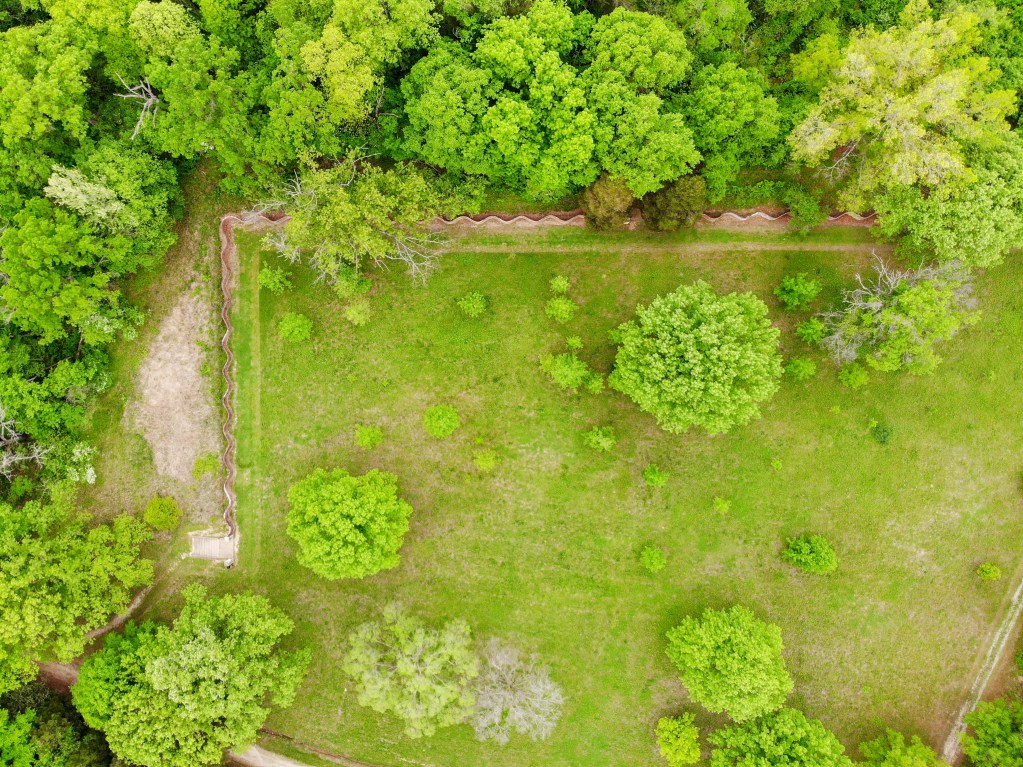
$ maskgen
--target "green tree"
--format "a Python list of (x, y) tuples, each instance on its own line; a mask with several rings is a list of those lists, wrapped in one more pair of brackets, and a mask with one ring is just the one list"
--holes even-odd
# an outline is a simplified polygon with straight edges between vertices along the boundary
[(144, 521), (156, 530), (167, 531), (175, 529), (181, 521), (182, 511), (176, 500), (172, 497), (154, 496), (146, 505), (143, 515)]
[(148, 767), (187, 767), (220, 764), (225, 749), (243, 749), (255, 741), (269, 711), (266, 703), (289, 706), (308, 665), (308, 653), (283, 651), (280, 644), (293, 630), (293, 623), (263, 597), (248, 594), (210, 597), (202, 586), (192, 585), (183, 590), (184, 606), (172, 626), (147, 626), (132, 632), (126, 640), (109, 639), (102, 650), (87, 660), (72, 694), (88, 723), (102, 728), (112, 751), (123, 760)]
[(677, 21), (699, 57), (709, 63), (718, 63), (742, 53), (744, 36), (753, 19), (746, 0), (681, 0), (674, 5), (671, 14)]
[(601, 73), (616, 72), (641, 91), (661, 94), (678, 86), (687, 73), (692, 57), (687, 48), (684, 34), (670, 22), (660, 17), (619, 7), (609, 14), (600, 18), (593, 27), (586, 45), (586, 55), (591, 71)]
[(454, 620), (437, 629), (428, 626), (396, 605), (389, 605), (384, 611), (382, 620), (363, 624), (352, 633), (342, 669), (356, 682), (359, 703), (381, 713), (391, 712), (404, 721), (406, 734), (413, 738), (432, 735), (438, 728), (464, 722), (472, 714), (475, 700), (470, 683), (479, 675), (479, 661), (473, 649), (470, 628), (464, 620)]
[(0, 503), (0, 691), (9, 690), (36, 675), (35, 660), (70, 661), (84, 652), (87, 633), (104, 625), (111, 616), (128, 606), (134, 589), (152, 582), (152, 563), (139, 557), (139, 546), (151, 536), (145, 526), (129, 516), (118, 517), (108, 524), (87, 527), (86, 518), (75, 510), (72, 487), (57, 487), (48, 501), (29, 501), (19, 508)]
[(775, 394), (783, 368), (778, 348), (779, 331), (770, 324), (766, 307), (753, 293), (718, 295), (705, 283), (699, 282), (653, 300), (649, 306), (637, 308), (637, 319), (620, 325), (613, 337), (619, 346), (614, 369), (609, 379), (611, 387), (630, 396), (643, 410), (654, 415), (661, 427), (670, 432), (683, 432), (696, 425), (716, 434), (746, 423), (759, 415), (758, 403)]
[(782, 551), (782, 557), (786, 562), (807, 572), (821, 574), (831, 573), (837, 569), (838, 563), (837, 556), (829, 541), (825, 537), (818, 535), (805, 534), (788, 539), (786, 548)]
[(698, 729), (694, 723), (694, 715), (686, 713), (676, 717), (664, 717), (659, 720), (656, 727), (656, 738), (660, 752), (670, 767), (684, 767), (684, 765), (694, 764), (700, 760), (701, 752)]
[(807, 719), (802, 712), (788, 707), (751, 721), (717, 730), (708, 737), (712, 746), (710, 767), (828, 767), (854, 767), (841, 743), (820, 721)]
[(863, 767), (949, 767), (915, 734), (908, 742), (902, 734), (888, 729), (885, 734), (874, 740), (860, 744), (860, 750), (864, 757)]
[(643, 199), (643, 220), (654, 229), (662, 231), (671, 231), (694, 225), (708, 205), (706, 184), (701, 176), (684, 176), (655, 192), (646, 195)]
[(598, 230), (623, 229), (636, 198), (624, 181), (603, 174), (582, 193), (580, 202), (588, 221)]
[[(760, 621), (749, 609), (738, 605), (724, 610), (706, 609), (700, 618), (687, 616), (679, 625), (668, 632), (668, 656), (677, 667), (692, 699), (715, 714), (724, 712), (737, 721), (750, 720), (780, 708), (793, 687), (782, 657), (782, 641), (780, 627)], [(729, 762), (712, 762), (716, 767)]]
[(185, 7), (171, 0), (161, 0), (154, 2), (143, 0), (132, 9), (129, 21), (129, 30), (133, 42), (146, 57), (153, 57), (170, 60), (174, 57), (179, 46), (200, 36), (198, 25), (194, 17), (189, 14)]
[(8, 711), (0, 708), (0, 763), (5, 767), (34, 767), (38, 764), (36, 748), (31, 740), (31, 734), (34, 712), (30, 711), (11, 717)]
[(304, 479), (291, 486), (288, 493), (290, 507), (287, 520), (287, 534), (299, 544), (298, 561), (321, 576), (333, 580), (340, 578), (362, 578), (380, 571), (396, 567), (400, 560), (398, 553), (408, 528), (413, 508), (399, 497), (396, 476), (375, 469), (361, 476), (353, 476), (340, 468), (330, 472), (318, 469)]
[(982, 701), (966, 718), (966, 723), (969, 728), (968, 733), (962, 736), (963, 752), (974, 765), (986, 767), (1023, 767), (1023, 703), (1000, 699), (993, 701)]

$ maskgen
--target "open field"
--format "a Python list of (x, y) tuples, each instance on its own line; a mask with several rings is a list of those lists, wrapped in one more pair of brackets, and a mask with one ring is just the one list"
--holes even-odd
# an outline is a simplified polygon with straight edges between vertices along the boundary
[[(313, 648), (313, 666), (293, 708), (273, 713), (267, 725), (311, 743), (381, 765), (658, 765), (651, 732), (658, 716), (684, 708), (685, 695), (663, 651), (663, 632), (685, 613), (741, 601), (782, 627), (797, 704), (835, 729), (849, 746), (885, 725), (921, 734), (939, 747), (998, 615), (1022, 571), (1017, 566), (1023, 535), (1019, 496), (1023, 417), (1017, 347), (1023, 333), (1020, 265), (1009, 264), (980, 279), (982, 322), (945, 348), (946, 361), (932, 378), (878, 376), (862, 391), (843, 388), (827, 363), (809, 383), (785, 382), (758, 422), (727, 436), (667, 435), (619, 393), (569, 395), (555, 388), (538, 366), (544, 354), (563, 351), (565, 335), (583, 337), (583, 357), (608, 373), (614, 356), (606, 331), (632, 316), (635, 305), (699, 277), (721, 291), (751, 289), (770, 303), (788, 354), (813, 355), (790, 332), (795, 316), (782, 314), (769, 292), (788, 271), (813, 271), (826, 285), (822, 306), (870, 259), (871, 245), (862, 231), (835, 230), (809, 239), (716, 232), (667, 238), (568, 231), (461, 238), (426, 288), (415, 287), (399, 272), (384, 274), (374, 282), (372, 323), (357, 329), (345, 322), (335, 297), (301, 268), (291, 269), (297, 288), (279, 298), (257, 292), (256, 277), (263, 254), (257, 236), (240, 235), (241, 273), (237, 305), (240, 568), (216, 575), (217, 589), (247, 588), (266, 594), (297, 620), (296, 643)], [(506, 747), (478, 744), (465, 725), (416, 742), (404, 738), (397, 720), (362, 709), (338, 667), (349, 629), (397, 599), (432, 621), (464, 616), (478, 637), (502, 636), (545, 659), (568, 697), (563, 721), (545, 744), (516, 738)], [(287, 486), (318, 466), (392, 470), (415, 511), (399, 568), (355, 583), (328, 583), (298, 565), (284, 529)], [(824, 533), (837, 545), (841, 568), (827, 579), (797, 574), (777, 557), (786, 536), (805, 531)], [(567, 274), (581, 309), (574, 321), (559, 327), (542, 314), (550, 276)], [(422, 413), (434, 403), (456, 406), (464, 425), (446, 442), (430, 438), (422, 427)], [(312, 342), (288, 346), (277, 337), (276, 322), (285, 311), (303, 311), (316, 323)], [(613, 423), (620, 443), (611, 455), (598, 455), (581, 444), (585, 428)], [(453, 300), (472, 289), (487, 294), (491, 307), (479, 320), (464, 319)], [(669, 554), (666, 571), (651, 577), (637, 563), (638, 550), (655, 541)], [(385, 442), (371, 452), (354, 445), (358, 424), (382, 425)], [(672, 473), (667, 486), (651, 490), (640, 475), (651, 461)], [(483, 447), (496, 450), (501, 460), (490, 475), (475, 469), (471, 455)], [(971, 571), (987, 560), (1001, 564), (1008, 578), (984, 584)], [(890, 426), (892, 438), (883, 446), (869, 435), (872, 421)], [(731, 501), (726, 515), (713, 510), (716, 496)]]

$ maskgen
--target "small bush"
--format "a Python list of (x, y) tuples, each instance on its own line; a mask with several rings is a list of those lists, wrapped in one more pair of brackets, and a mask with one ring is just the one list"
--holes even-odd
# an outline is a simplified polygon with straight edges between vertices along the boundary
[(343, 265), (339, 267), (335, 281), (332, 286), (337, 296), (343, 300), (348, 300), (369, 291), (372, 286), (372, 281), (353, 267)]
[(484, 449), (474, 453), (473, 458), (473, 462), (478, 469), (483, 472), (489, 472), (494, 470), (497, 466), (498, 458), (496, 451), (489, 449)]
[(790, 185), (782, 196), (782, 200), (789, 208), (791, 229), (803, 233), (825, 222), (828, 217), (827, 209), (806, 189), (797, 185)]
[(209, 452), (197, 458), (193, 466), (192, 475), (194, 480), (198, 481), (207, 474), (215, 475), (220, 470), (220, 457), (217, 453)]
[(551, 292), (557, 295), (561, 295), (566, 294), (570, 286), (569, 278), (563, 275), (556, 275), (549, 281), (549, 285)]
[(786, 309), (791, 311), (806, 308), (819, 294), (821, 290), (821, 284), (804, 273), (800, 273), (784, 277), (779, 287), (775, 289), (774, 294)]
[(555, 296), (548, 301), (545, 307), (545, 312), (547, 316), (560, 324), (566, 323), (572, 320), (576, 313), (578, 306), (568, 298), (564, 296)]
[(816, 317), (814, 317), (796, 325), (796, 336), (809, 345), (818, 345), (824, 338), (827, 334), (827, 327), (823, 321)]
[(464, 295), (457, 300), (456, 303), (460, 310), (468, 317), (474, 319), (480, 317), (485, 311), (487, 307), (487, 299), (482, 293), (474, 291)]
[(648, 573), (654, 574), (664, 569), (666, 565), (666, 556), (660, 547), (652, 544), (643, 547), (640, 553), (639, 559), (641, 564)]
[(343, 313), (346, 320), (356, 327), (361, 327), (365, 325), (370, 321), (372, 315), (370, 303), (366, 298), (359, 298), (354, 300), (345, 308)]
[(383, 440), (383, 431), (381, 427), (368, 425), (359, 425), (356, 429), (355, 443), (361, 448), (368, 450), (373, 449), (381, 444)]
[(700, 760), (701, 752), (699, 740), (699, 731), (694, 722), (694, 715), (686, 713), (680, 716), (670, 718), (666, 717), (659, 720), (656, 729), (656, 737), (660, 752), (670, 767), (683, 767), (694, 764)]
[(584, 345), (582, 339), (578, 336), (571, 336), (566, 339), (566, 345), (569, 349), (574, 351), (581, 350)]
[(650, 463), (643, 471), (643, 478), (646, 484), (651, 487), (659, 487), (665, 485), (670, 476), (667, 472), (660, 469), (657, 464)]
[(574, 353), (565, 353), (557, 355), (549, 355), (543, 359), (541, 366), (560, 388), (570, 390), (574, 392), (586, 384), (589, 377), (593, 375), (588, 365)]
[(312, 322), (309, 318), (302, 314), (294, 312), (287, 312), (282, 317), (278, 324), (278, 334), (285, 340), (291, 342), (302, 342), (308, 340), (311, 336), (313, 327)]
[(890, 427), (883, 423), (873, 420), (872, 420), (869, 427), (870, 434), (879, 444), (884, 445), (888, 443), (891, 437), (892, 431)]
[(782, 554), (782, 558), (790, 564), (809, 573), (826, 574), (835, 571), (838, 565), (837, 556), (832, 546), (823, 536), (804, 534), (788, 540), (787, 545)]
[(604, 427), (594, 427), (584, 433), (584, 441), (587, 446), (599, 452), (609, 453), (617, 443), (617, 437), (613, 426), (606, 426)]
[(817, 369), (816, 363), (809, 359), (803, 358), (794, 358), (785, 363), (785, 373), (788, 377), (797, 382), (802, 382), (811, 379), (816, 375)]
[(610, 230), (623, 228), (627, 222), (628, 217), (635, 200), (634, 195), (624, 181), (613, 178), (605, 173), (581, 193), (580, 202), (588, 222), (597, 230)]
[(989, 562), (985, 562), (978, 566), (976, 570), (976, 574), (981, 580), (988, 581), (995, 581), (1000, 580), (1002, 576), (1002, 572), (999, 566)]
[(713, 500), (713, 505), (714, 511), (720, 515), (725, 516), (729, 514), (731, 510), (731, 504), (730, 500), (720, 497), (715, 497)]
[(453, 407), (445, 405), (440, 405), (429, 408), (424, 415), (423, 423), (427, 432), (435, 438), (443, 439), (451, 435), (461, 424), (460, 418), (457, 412)]
[(594, 372), (585, 380), (584, 387), (589, 394), (599, 394), (604, 390), (605, 384), (604, 378), (599, 374)]
[(261, 288), (266, 290), (275, 295), (279, 295), (292, 287), (292, 283), (286, 271), (282, 268), (267, 267), (260, 268), (258, 275), (258, 283)]
[(844, 385), (854, 390), (860, 388), (869, 382), (869, 374), (863, 366), (857, 363), (852, 363), (843, 367), (838, 374), (838, 380)]
[(175, 529), (180, 522), (182, 511), (175, 499), (171, 497), (156, 496), (147, 503), (143, 515), (145, 522), (155, 529), (161, 531), (169, 531)]

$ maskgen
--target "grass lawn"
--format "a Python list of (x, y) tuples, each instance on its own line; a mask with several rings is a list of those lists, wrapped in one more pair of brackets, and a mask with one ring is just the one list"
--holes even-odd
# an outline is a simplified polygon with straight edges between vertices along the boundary
[[(858, 392), (841, 387), (827, 362), (808, 383), (785, 382), (758, 421), (727, 436), (669, 435), (617, 392), (571, 395), (555, 388), (538, 366), (543, 355), (564, 351), (566, 335), (584, 339), (582, 356), (606, 374), (614, 361), (606, 331), (632, 316), (636, 304), (700, 278), (720, 291), (751, 290), (769, 302), (787, 354), (818, 357), (794, 337), (791, 326), (803, 316), (783, 314), (770, 293), (786, 272), (811, 271), (827, 286), (819, 304), (824, 307), (871, 257), (865, 232), (836, 230), (810, 239), (773, 235), (600, 236), (563, 230), (546, 234), (475, 235), (459, 239), (427, 287), (416, 287), (398, 270), (377, 277), (372, 296), (373, 320), (361, 329), (345, 323), (339, 302), (304, 269), (292, 268), (296, 288), (280, 297), (257, 292), (256, 275), (263, 259), (258, 236), (240, 235), (241, 273), (237, 302), (240, 567), (213, 575), (217, 590), (249, 589), (266, 594), (298, 623), (296, 641), (313, 648), (313, 665), (293, 707), (273, 713), (267, 726), (323, 748), (382, 765), (599, 767), (659, 765), (652, 734), (657, 718), (691, 706), (664, 652), (664, 632), (689, 612), (741, 602), (781, 626), (796, 690), (790, 702), (823, 719), (849, 746), (887, 726), (918, 733), (939, 747), (988, 637), (1018, 576), (1023, 537), (1019, 472), (1023, 424), (1018, 346), (1023, 337), (1023, 265), (1010, 263), (979, 278), (983, 320), (944, 349), (946, 361), (932, 378), (878, 376)], [(464, 616), (478, 637), (501, 636), (545, 660), (567, 697), (563, 720), (547, 742), (515, 738), (506, 746), (477, 743), (469, 726), (449, 728), (428, 739), (407, 740), (398, 721), (362, 708), (339, 666), (349, 631), (394, 599), (434, 622)], [(287, 486), (316, 468), (337, 466), (359, 473), (376, 467), (395, 473), (415, 511), (398, 568), (358, 582), (327, 582), (298, 565), (285, 526)], [(801, 575), (779, 561), (785, 538), (805, 531), (825, 534), (839, 551), (839, 571), (828, 578)], [(559, 327), (543, 314), (548, 279), (557, 273), (571, 277), (569, 296), (582, 305), (574, 321)], [(422, 426), (423, 412), (436, 403), (457, 407), (464, 425), (448, 440), (431, 439)], [(275, 331), (285, 311), (302, 311), (316, 323), (311, 342), (286, 345)], [(583, 430), (613, 424), (620, 439), (612, 454), (598, 454), (582, 445)], [(486, 293), (491, 306), (480, 320), (464, 319), (453, 301), (472, 289)], [(669, 566), (655, 577), (641, 569), (637, 553), (650, 541), (664, 547)], [(371, 452), (354, 445), (358, 424), (381, 425), (386, 439)], [(672, 474), (664, 488), (648, 489), (640, 475), (651, 461)], [(981, 561), (996, 561), (1007, 574), (1002, 582), (983, 583), (972, 572)], [(493, 473), (475, 469), (472, 453), (489, 447), (500, 455)], [(891, 439), (883, 446), (870, 435), (873, 421), (890, 427)], [(730, 501), (728, 513), (715, 512), (715, 497)]]

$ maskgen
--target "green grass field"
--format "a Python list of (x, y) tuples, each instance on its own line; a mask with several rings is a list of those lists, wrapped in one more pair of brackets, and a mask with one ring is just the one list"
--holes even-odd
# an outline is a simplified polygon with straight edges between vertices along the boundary
[[(652, 734), (657, 718), (690, 705), (664, 652), (664, 632), (686, 613), (741, 602), (781, 626), (796, 690), (790, 702), (823, 719), (850, 746), (886, 725), (920, 734), (939, 747), (1014, 581), (1023, 540), (1018, 457), (1023, 449), (1023, 414), (1018, 348), (1023, 335), (1023, 266), (1009, 263), (979, 278), (982, 322), (944, 348), (945, 361), (932, 378), (878, 376), (859, 392), (838, 385), (833, 367), (794, 338), (792, 324), (805, 316), (783, 314), (770, 292), (789, 271), (812, 271), (826, 284), (821, 308), (870, 260), (871, 244), (862, 231), (837, 230), (810, 239), (773, 235), (598, 236), (580, 231), (461, 238), (426, 287), (415, 287), (397, 270), (374, 279), (372, 322), (358, 330), (343, 320), (341, 304), (303, 268), (291, 268), (297, 288), (278, 298), (256, 290), (256, 273), (267, 254), (254, 235), (240, 235), (241, 275), (237, 303), (240, 567), (216, 575), (216, 588), (263, 592), (297, 621), (296, 642), (313, 648), (313, 665), (293, 708), (273, 713), (267, 726), (323, 748), (382, 765), (591, 767), (659, 765)], [(538, 366), (544, 354), (563, 351), (566, 335), (583, 337), (583, 357), (607, 374), (614, 358), (606, 332), (633, 315), (635, 305), (698, 278), (723, 291), (750, 290), (765, 299), (782, 331), (786, 355), (810, 355), (822, 362), (817, 377), (806, 383), (785, 382), (758, 421), (727, 436), (665, 434), (629, 400), (616, 392), (571, 395), (555, 388)], [(479, 639), (498, 635), (543, 658), (566, 693), (565, 715), (549, 742), (514, 738), (507, 746), (477, 743), (468, 725), (447, 729), (428, 739), (408, 741), (396, 719), (361, 708), (339, 665), (349, 631), (395, 599), (432, 621), (465, 617)], [(395, 473), (415, 511), (398, 568), (358, 582), (326, 582), (298, 565), (285, 526), (287, 487), (317, 466), (361, 472), (377, 467)], [(804, 531), (826, 534), (836, 546), (841, 566), (830, 578), (801, 575), (779, 561), (785, 538)], [(542, 313), (551, 275), (567, 274), (580, 311), (572, 323), (558, 327)], [(464, 424), (448, 441), (434, 440), (422, 428), (423, 412), (436, 403), (456, 406)], [(303, 311), (316, 323), (312, 342), (287, 346), (275, 332), (285, 311)], [(582, 445), (582, 431), (608, 423), (620, 439), (612, 454), (597, 454)], [(464, 318), (453, 301), (471, 289), (486, 293), (491, 307), (478, 321)], [(639, 549), (651, 541), (665, 548), (669, 566), (654, 577), (638, 563)], [(358, 424), (382, 425), (385, 442), (371, 452), (357, 448), (353, 437)], [(672, 473), (666, 486), (650, 490), (640, 476), (651, 461)], [(1001, 582), (983, 583), (972, 572), (981, 561), (996, 561), (1007, 574)], [(488, 475), (474, 468), (472, 454), (486, 447), (499, 453), (498, 467)], [(891, 440), (882, 446), (869, 433), (873, 421), (891, 428)], [(729, 513), (714, 511), (716, 496), (730, 501)]]

